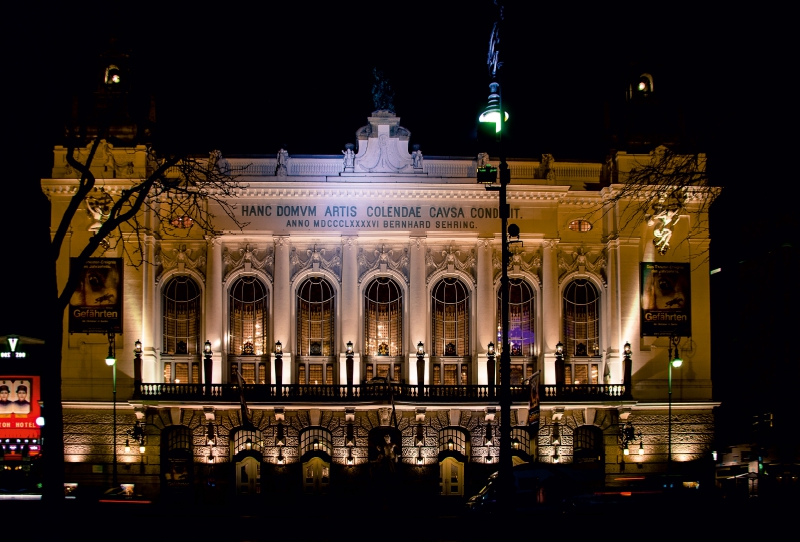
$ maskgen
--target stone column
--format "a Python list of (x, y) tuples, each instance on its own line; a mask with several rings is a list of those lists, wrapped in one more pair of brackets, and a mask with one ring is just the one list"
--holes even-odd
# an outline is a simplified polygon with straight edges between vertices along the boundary
[(543, 337), (544, 379), (542, 384), (556, 384), (555, 355), (555, 348), (560, 339), (560, 328), (561, 324), (560, 301), (558, 277), (557, 254), (558, 239), (545, 239), (542, 244), (542, 285), (543, 301), (542, 305)]
[[(407, 346), (409, 366), (416, 363), (417, 342), (423, 341), (426, 353), (430, 351), (430, 345), (428, 344), (427, 327), (429, 319), (429, 305), (427, 297), (425, 254), (427, 248), (424, 237), (411, 237), (409, 250), (410, 270), (409, 300), (405, 309), (407, 316), (405, 321), (409, 323), (407, 337), (409, 342)], [(409, 384), (415, 385), (419, 383), (416, 371), (408, 371)], [(426, 355), (425, 372), (427, 382), (429, 370)]]
[(223, 345), (223, 324), (224, 290), (222, 282), (222, 243), (218, 237), (207, 236), (207, 254), (205, 294), (205, 337), (201, 337), (201, 342), (210, 341), (212, 346), (212, 382), (205, 383), (222, 383)]
[(477, 363), (477, 385), (486, 385), (491, 380), (488, 375), (488, 369), (486, 351), (489, 342), (497, 343), (496, 298), (494, 287), (494, 272), (493, 259), (494, 247), (493, 240), (489, 238), (478, 239), (477, 248), (477, 271), (476, 314), (476, 329), (475, 334), (478, 345), (475, 350), (478, 354)]
[[(291, 335), (291, 325), (293, 316), (292, 307), (290, 276), (290, 266), (289, 257), (291, 248), (288, 236), (275, 237), (273, 292), (273, 342), (280, 341), (283, 346), (283, 384), (291, 384), (294, 377), (291, 368), (291, 354), (294, 344)], [(274, 367), (272, 373), (272, 382), (275, 382)]]
[(155, 263), (156, 249), (156, 238), (150, 235), (144, 235), (145, 262), (142, 269), (142, 323), (141, 327), (142, 357), (142, 373), (141, 378), (144, 383), (156, 383), (159, 375), (155, 341), (157, 336), (156, 327), (161, 320), (160, 315), (156, 313), (156, 267)]
[[(641, 351), (640, 330), (639, 320), (640, 316), (640, 262), (639, 258), (640, 244), (640, 238), (633, 238), (625, 237), (618, 240), (618, 268), (616, 272), (618, 285), (625, 285), (624, 289), (618, 286), (616, 296), (619, 309), (619, 322), (618, 326), (619, 342), (616, 346), (619, 352), (626, 341), (631, 342), (633, 354), (634, 374), (643, 362)], [(624, 377), (621, 357), (617, 354), (615, 361), (611, 366), (612, 373), (611, 377), (613, 382), (621, 383)]]
[(347, 342), (352, 340), (355, 352), (363, 349), (358, 332), (359, 326), (359, 303), (360, 297), (358, 293), (359, 286), (358, 281), (358, 271), (357, 254), (358, 250), (357, 237), (342, 237), (342, 278), (341, 315), (342, 321), (339, 351), (345, 351)]
[[(361, 352), (364, 346), (360, 344), (359, 325), (359, 319), (361, 298), (359, 294), (357, 253), (358, 249), (357, 237), (346, 237), (342, 236), (342, 280), (341, 284), (342, 294), (340, 299), (341, 329), (341, 334), (339, 338), (339, 352), (345, 352), (347, 342), (352, 340), (354, 351)], [(360, 371), (355, 370), (356, 376), (352, 372), (348, 375), (347, 360), (343, 362), (340, 355), (339, 382), (348, 382), (348, 376), (351, 380), (360, 376)], [(353, 362), (351, 357), (351, 368)]]

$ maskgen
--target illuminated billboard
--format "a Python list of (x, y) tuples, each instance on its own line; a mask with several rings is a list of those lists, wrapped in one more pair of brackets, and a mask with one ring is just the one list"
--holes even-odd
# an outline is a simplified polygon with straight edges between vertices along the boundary
[(641, 262), (641, 317), (640, 322), (641, 336), (691, 336), (691, 315), (690, 270), (688, 263), (667, 263)]
[[(107, 333), (111, 331), (118, 333), (122, 333), (123, 262), (121, 258), (90, 258), (83, 267), (72, 271), (80, 273), (80, 281), (70, 300), (69, 311), (69, 333)], [(77, 263), (74, 258), (71, 264), (76, 267)]]
[[(40, 397), (40, 377), (29, 375), (0, 375), (0, 442), (14, 447), (10, 448), (6, 447), (6, 453), (13, 453), (16, 448), (14, 445), (19, 442), (39, 443), (41, 431), (35, 420), (41, 415), (39, 403)], [(31, 456), (38, 452), (38, 446), (30, 445)]]

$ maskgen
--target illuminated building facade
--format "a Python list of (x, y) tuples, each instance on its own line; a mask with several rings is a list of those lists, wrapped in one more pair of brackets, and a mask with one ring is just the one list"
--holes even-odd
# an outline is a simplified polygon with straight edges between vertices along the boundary
[[(137, 492), (152, 494), (210, 489), (231, 494), (267, 493), (277, 483), (307, 493), (341, 491), (344, 480), (370, 479), (369, 472), (438, 477), (441, 495), (464, 495), (485, 481), (499, 455), (498, 361), (489, 352), (499, 341), (500, 225), (497, 196), (476, 182), (476, 168), (488, 157), (436, 158), (409, 151), (409, 133), (393, 113), (376, 110), (356, 133), (357, 142), (339, 155), (240, 157), (213, 155), (214, 167), (244, 184), (231, 201), (242, 229), (221, 209), (214, 209), (215, 233), (204, 232), (178, 210), (166, 226), (147, 216), (148, 231), (139, 232), (146, 264), (119, 272), (121, 321), (117, 335), (117, 441), (111, 433), (111, 372), (102, 361), (109, 346), (105, 335), (96, 332), (67, 334), (63, 349), (63, 388), (67, 482), (106, 485), (115, 444), (120, 482), (136, 483)], [(638, 477), (666, 472), (670, 447), (674, 472), (710, 465), (713, 430), (710, 354), (707, 236), (688, 235), (700, 208), (689, 196), (670, 232), (669, 251), (659, 253), (660, 225), (630, 218), (640, 211), (632, 197), (616, 201), (612, 197), (632, 165), (651, 156), (619, 153), (608, 163), (557, 162), (552, 158), (509, 161), (511, 221), (522, 230), (509, 269), (513, 448), (520, 461), (573, 464), (601, 485), (623, 483), (633, 472)], [(147, 172), (144, 147), (103, 146), (92, 164), (103, 193), (112, 199)], [(78, 176), (64, 161), (65, 149), (56, 147), (52, 178), (41, 181), (57, 224)], [(58, 265), (62, 281), (72, 257), (86, 244), (96, 220), (91, 205), (74, 220), (68, 247)], [(538, 372), (542, 414), (538, 432), (528, 430), (529, 381)], [(685, 364), (672, 372), (671, 417), (668, 421), (668, 362), (676, 345)], [(121, 258), (140, 245), (133, 236), (96, 257)]]

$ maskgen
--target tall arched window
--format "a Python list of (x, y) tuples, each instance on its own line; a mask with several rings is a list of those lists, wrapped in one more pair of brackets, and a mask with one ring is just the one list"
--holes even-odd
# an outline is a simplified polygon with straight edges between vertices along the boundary
[(240, 370), (245, 383), (267, 384), (267, 362), (270, 351), (267, 347), (269, 306), (267, 289), (261, 281), (252, 276), (243, 276), (236, 280), (230, 289), (229, 302), (229, 335), (228, 348), (232, 382), (236, 381), (236, 370)]
[(266, 287), (255, 277), (241, 277), (232, 286), (230, 292), (230, 323), (229, 352), (234, 355), (249, 354), (262, 355), (268, 352), (266, 345), (268, 308)]
[[(509, 283), (509, 340), (512, 358), (511, 373), (511, 384), (519, 384), (526, 378), (530, 377), (535, 371), (534, 357), (535, 353), (535, 302), (533, 289), (527, 282), (519, 278), (510, 278)], [(497, 310), (497, 346), (502, 345), (502, 309), (501, 293), (498, 289)]]
[(598, 384), (600, 379), (599, 371), (600, 367), (599, 359), (600, 355), (600, 297), (597, 289), (592, 282), (587, 279), (575, 279), (568, 284), (564, 291), (563, 298), (563, 332), (564, 352), (567, 362), (565, 366), (565, 384)]
[(162, 356), (164, 382), (175, 383), (199, 383), (200, 377), (199, 350), (200, 350), (201, 305), (201, 290), (195, 281), (187, 276), (176, 276), (169, 280), (163, 289), (162, 300)]
[(299, 384), (334, 384), (335, 302), (335, 291), (326, 279), (319, 277), (310, 277), (301, 284), (297, 292), (297, 341), (298, 369), (297, 380)]
[(455, 278), (449, 277), (439, 281), (432, 290), (432, 345), (431, 355), (434, 359), (432, 366), (433, 376), (432, 380), (434, 385), (441, 384), (452, 385), (469, 383), (469, 357), (470, 353), (469, 336), (470, 323), (469, 292), (462, 282)]
[(364, 310), (365, 379), (369, 380), (375, 377), (385, 377), (395, 381), (400, 380), (403, 342), (403, 307), (402, 292), (395, 281), (387, 277), (379, 277), (369, 283), (365, 291)]

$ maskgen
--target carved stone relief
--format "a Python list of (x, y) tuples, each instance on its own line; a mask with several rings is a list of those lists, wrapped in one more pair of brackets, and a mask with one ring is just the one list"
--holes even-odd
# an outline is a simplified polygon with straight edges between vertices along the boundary
[(384, 244), (371, 251), (360, 248), (358, 252), (358, 279), (360, 283), (365, 275), (371, 271), (378, 270), (385, 272), (388, 270), (392, 270), (402, 274), (408, 285), (410, 279), (409, 270), (409, 249), (406, 247), (387, 248)]
[(164, 249), (159, 245), (157, 248), (155, 256), (155, 263), (157, 268), (156, 277), (156, 282), (159, 282), (164, 273), (176, 268), (178, 272), (182, 273), (189, 269), (195, 270), (205, 278), (206, 266), (206, 247), (194, 248), (189, 248), (184, 244), (178, 248)]
[(274, 247), (268, 247), (264, 249), (259, 249), (247, 243), (244, 247), (231, 249), (224, 247), (222, 256), (223, 260), (223, 281), (227, 281), (228, 277), (235, 271), (242, 270), (246, 272), (261, 271), (271, 279), (273, 278), (274, 266)]
[(452, 244), (442, 249), (428, 248), (426, 252), (426, 282), (430, 281), (432, 276), (438, 272), (447, 272), (451, 273), (456, 270), (461, 271), (469, 275), (472, 279), (474, 284), (477, 282), (476, 259), (475, 249), (473, 248), (462, 250)]
[[(524, 251), (515, 252), (510, 255), (509, 266), (509, 272), (518, 273), (522, 272), (531, 274), (541, 281), (541, 277), (542, 255), (540, 249), (535, 251)], [(492, 257), (494, 274), (493, 275), (493, 280), (497, 280), (501, 272), (502, 265), (501, 256), (502, 256), (501, 249), (493, 251)]]
[[(566, 276), (574, 272), (585, 273), (590, 273), (600, 277), (603, 283), (606, 284), (606, 258), (603, 250), (596, 251), (592, 250), (588, 250), (581, 246), (569, 253), (565, 250), (559, 252), (558, 260), (559, 272), (559, 283)], [(592, 254), (598, 254), (593, 262), (589, 259)]]
[(328, 271), (337, 277), (338, 281), (341, 282), (341, 271), (342, 263), (340, 246), (332, 249), (328, 248), (319, 248), (315, 243), (312, 248), (304, 249), (293, 246), (290, 253), (290, 271), (291, 279), (294, 280), (295, 276), (299, 273), (306, 270), (315, 270), (323, 269)]

